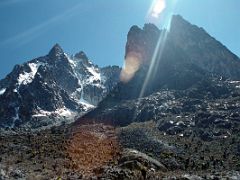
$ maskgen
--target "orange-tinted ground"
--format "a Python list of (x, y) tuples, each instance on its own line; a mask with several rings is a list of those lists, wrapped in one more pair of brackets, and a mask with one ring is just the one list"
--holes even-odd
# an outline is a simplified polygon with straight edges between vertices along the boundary
[(72, 163), (71, 165), (73, 169), (77, 170), (85, 174), (89, 174), (101, 167), (111, 162), (114, 162), (118, 157), (120, 151), (120, 147), (117, 138), (114, 128), (110, 126), (105, 126), (101, 124), (96, 124), (94, 125), (83, 125), (74, 130), (70, 138), (66, 148), (67, 153)]

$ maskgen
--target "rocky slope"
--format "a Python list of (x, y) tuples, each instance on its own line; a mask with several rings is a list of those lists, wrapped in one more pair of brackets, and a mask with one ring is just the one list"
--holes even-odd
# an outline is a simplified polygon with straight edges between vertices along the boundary
[(27, 127), (34, 128), (59, 124), (63, 122), (69, 123), (73, 121), (75, 116), (80, 116), (96, 106), (118, 82), (120, 70), (118, 66), (100, 68), (92, 63), (82, 51), (72, 56), (67, 55), (57, 43), (51, 50), (48, 55), (34, 59), (21, 65), (16, 65), (11, 73), (4, 79), (0, 81), (0, 127), (7, 127), (11, 128), (18, 127)]

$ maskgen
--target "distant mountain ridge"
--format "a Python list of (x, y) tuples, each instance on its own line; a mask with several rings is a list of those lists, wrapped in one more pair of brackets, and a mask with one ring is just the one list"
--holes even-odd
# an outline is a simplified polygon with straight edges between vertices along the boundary
[(67, 55), (57, 43), (50, 51), (48, 55), (34, 59), (21, 65), (16, 65), (11, 73), (4, 79), (0, 81), (0, 127), (10, 127), (10, 128), (22, 126), (32, 128), (56, 125), (64, 122), (69, 123), (73, 121), (75, 116), (80, 116), (96, 106), (117, 83), (119, 78), (120, 68), (116, 66), (110, 66), (101, 68), (94, 64), (89, 60), (84, 52), (80, 52), (74, 55), (70, 56)]

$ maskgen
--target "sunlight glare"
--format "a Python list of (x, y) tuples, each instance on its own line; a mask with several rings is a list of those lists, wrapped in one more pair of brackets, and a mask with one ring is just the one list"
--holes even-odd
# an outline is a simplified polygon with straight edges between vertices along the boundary
[(126, 57), (124, 66), (121, 72), (120, 77), (121, 82), (122, 82), (126, 83), (130, 81), (138, 70), (142, 62), (142, 58), (140, 53), (134, 52), (129, 52)]
[(151, 12), (151, 16), (155, 18), (159, 18), (159, 17), (161, 13), (166, 7), (166, 5), (165, 0), (155, 0), (153, 3), (152, 9)]

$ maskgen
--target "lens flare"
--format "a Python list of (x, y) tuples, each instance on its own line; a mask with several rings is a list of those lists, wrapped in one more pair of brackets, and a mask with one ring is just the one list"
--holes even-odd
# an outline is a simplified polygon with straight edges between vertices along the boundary
[(155, 18), (159, 18), (159, 17), (161, 13), (166, 7), (166, 5), (165, 0), (155, 0), (153, 3), (153, 5), (151, 11), (151, 16)]
[(121, 72), (120, 76), (120, 80), (125, 83), (129, 82), (133, 77), (138, 70), (140, 66), (142, 63), (142, 55), (140, 53), (136, 52), (129, 52), (126, 57), (124, 66)]

